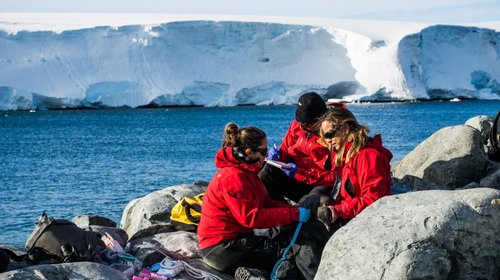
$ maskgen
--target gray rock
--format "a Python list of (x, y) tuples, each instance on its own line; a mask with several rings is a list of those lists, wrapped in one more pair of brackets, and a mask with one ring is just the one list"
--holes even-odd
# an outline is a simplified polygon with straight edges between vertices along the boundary
[(467, 189), (478, 188), (480, 187), (478, 182), (472, 182), (470, 183), (465, 186), (461, 188), (457, 188), (457, 190), (462, 189)]
[(450, 189), (445, 186), (442, 186), (411, 175), (405, 175), (399, 182), (406, 185), (410, 186), (410, 187), (413, 191), (430, 190), (445, 190)]
[(142, 229), (137, 232), (131, 237), (129, 239), (130, 242), (136, 239), (138, 239), (155, 235), (161, 233), (165, 233), (178, 231), (172, 226), (170, 225), (154, 225), (149, 227)]
[(73, 218), (72, 221), (74, 223), (81, 228), (85, 228), (94, 225), (110, 227), (115, 227), (118, 225), (114, 221), (108, 218), (96, 215), (78, 215)]
[(399, 194), (413, 191), (413, 189), (408, 185), (402, 182), (398, 179), (396, 178), (392, 178), (393, 180), (391, 190), (391, 194)]
[(133, 236), (138, 231), (149, 227), (153, 225), (169, 225), (171, 209), (181, 199), (186, 196), (192, 196), (204, 192), (207, 187), (203, 184), (192, 184), (194, 185), (185, 184), (181, 185), (169, 187), (149, 194), (144, 197), (133, 200), (127, 204), (122, 215), (121, 223), (121, 227), (126, 231), (129, 236)]
[(494, 118), (487, 116), (481, 115), (472, 118), (466, 121), (465, 124), (478, 130), (481, 134), (482, 143), (485, 144), (487, 143), (488, 137), (494, 121)]
[(207, 181), (201, 180), (197, 180), (193, 182), (193, 185), (198, 185), (196, 186), (204, 187), (206, 189), (207, 186), (208, 188), (209, 182)]
[(500, 191), (487, 188), (448, 191), (438, 190), (414, 192), (384, 197), (367, 208), (332, 236), (324, 249), (316, 280), (327, 279), (497, 279), (500, 275), (500, 207), (491, 204), (491, 199), (500, 197)]
[(17, 279), (21, 280), (32, 279), (41, 279), (39, 280), (56, 279), (78, 280), (89, 279), (96, 280), (100, 279), (104, 280), (115, 279), (128, 279), (124, 273), (107, 266), (101, 264), (90, 262), (79, 262), (77, 263), (51, 264), (38, 265), (10, 271), (0, 274), (0, 279)]
[(500, 167), (499, 169), (493, 172), (487, 176), (480, 180), (479, 185), (481, 187), (493, 188), (496, 189), (500, 189)]
[(447, 188), (457, 188), (462, 187), (472, 182), (478, 182), (490, 172), (492, 171), (492, 162), (489, 161), (481, 143), (481, 135), (478, 130), (466, 125), (459, 125), (441, 129), (420, 144), (401, 161), (394, 169), (394, 177), (401, 179), (408, 174)]

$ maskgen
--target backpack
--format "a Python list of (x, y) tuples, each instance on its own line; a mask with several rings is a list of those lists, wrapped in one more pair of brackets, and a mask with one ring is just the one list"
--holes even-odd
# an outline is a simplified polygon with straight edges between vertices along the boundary
[(500, 162), (500, 110), (497, 114), (490, 132), (489, 139), (492, 146), (492, 154), (490, 155), (490, 159), (497, 162)]
[(193, 197), (185, 197), (180, 200), (177, 204), (175, 204), (171, 211), (170, 221), (171, 225), (178, 230), (191, 231), (196, 231), (198, 225), (201, 217), (201, 213), (202, 201), (204, 194), (204, 192)]
[(80, 228), (75, 224), (67, 220), (49, 218), (44, 211), (35, 223), (35, 229), (26, 241), (26, 249), (29, 260), (37, 262), (51, 259), (60, 262), (93, 261), (95, 255), (105, 248), (105, 244), (101, 239), (101, 234), (96, 232), (86, 231)]

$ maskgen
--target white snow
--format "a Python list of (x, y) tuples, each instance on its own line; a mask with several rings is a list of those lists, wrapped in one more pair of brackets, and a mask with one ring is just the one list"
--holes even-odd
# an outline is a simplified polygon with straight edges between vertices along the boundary
[(346, 100), (410, 100), (418, 98), (459, 98), (500, 99), (500, 32), (500, 22), (474, 23), (461, 26), (438, 26), (420, 23), (353, 20), (227, 16), (144, 14), (0, 14), (0, 110), (21, 110), (84, 106), (105, 106), (178, 105), (231, 106), (241, 104), (293, 104), (301, 93), (313, 90), (327, 98), (342, 98)]

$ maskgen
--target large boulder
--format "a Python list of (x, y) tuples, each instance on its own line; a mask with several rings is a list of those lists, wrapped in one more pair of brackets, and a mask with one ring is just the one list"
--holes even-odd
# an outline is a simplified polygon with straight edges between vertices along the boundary
[(494, 120), (493, 118), (488, 116), (487, 116), (482, 115), (471, 118), (465, 122), (465, 124), (478, 130), (481, 134), (482, 143), (485, 144), (487, 143)]
[(121, 222), (121, 227), (127, 232), (128, 236), (133, 236), (136, 232), (154, 225), (167, 225), (170, 221), (170, 215), (172, 207), (185, 196), (193, 196), (205, 191), (207, 185), (206, 182), (196, 182), (191, 185), (187, 184), (172, 186), (149, 194), (144, 197), (135, 199), (128, 203), (123, 212)]
[(96, 280), (103, 279), (101, 280), (116, 279), (129, 279), (120, 271), (101, 264), (90, 262), (78, 262), (76, 263), (50, 264), (38, 265), (6, 272), (0, 274), (0, 279), (9, 279), (13, 280), (17, 279), (21, 280), (32, 279), (41, 279), (39, 280), (54, 279), (81, 280), (88, 279)]
[(500, 279), (500, 206), (491, 205), (492, 198), (500, 198), (500, 191), (488, 188), (472, 189), (448, 191), (442, 190), (422, 191), (384, 197), (366, 209), (333, 235), (325, 247), (317, 274), (315, 279), (488, 279)]
[(456, 125), (458, 126), (447, 127), (438, 131), (421, 143), (400, 162), (394, 169), (394, 177), (402, 180), (406, 176), (413, 176), (446, 188), (451, 189), (463, 187), (472, 182), (478, 182), (498, 167), (493, 162), (489, 160), (483, 146), (481, 132), (473, 127), (466, 125)]

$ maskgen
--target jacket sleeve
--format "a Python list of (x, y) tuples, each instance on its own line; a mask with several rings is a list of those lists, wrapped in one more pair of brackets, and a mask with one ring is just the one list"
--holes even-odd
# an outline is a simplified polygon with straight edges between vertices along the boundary
[(292, 207), (264, 208), (265, 196), (261, 196), (258, 192), (253, 191), (252, 180), (243, 177), (230, 180), (232, 181), (232, 186), (222, 193), (230, 211), (236, 220), (243, 226), (249, 228), (269, 228), (284, 225), (286, 225), (298, 220), (299, 216), (299, 212), (297, 207)]
[(270, 197), (267, 194), (265, 197), (264, 207), (267, 208), (283, 208), (281, 207), (290, 208), (295, 208), (295, 206), (286, 203), (281, 201), (275, 200)]
[(289, 158), (289, 155), (288, 150), (293, 144), (293, 135), (295, 134), (293, 130), (294, 130), (294, 122), (292, 121), (286, 133), (280, 146), (281, 154), (279, 158), (279, 160), (284, 162), (288, 162)]
[[(357, 178), (360, 190), (360, 194), (352, 199), (350, 200), (344, 200), (339, 204), (334, 206), (335, 214), (342, 218), (347, 219), (353, 218), (368, 206), (380, 198), (389, 194), (391, 183), (390, 179), (387, 178), (390, 167), (389, 163), (386, 157), (378, 153), (364, 153), (358, 155), (354, 168), (355, 175)], [(341, 188), (345, 188), (344, 184)]]

